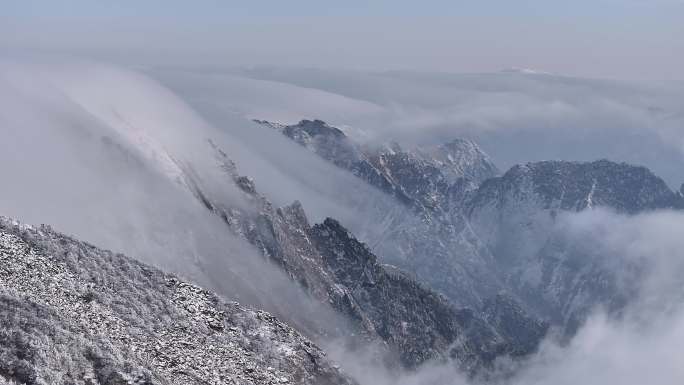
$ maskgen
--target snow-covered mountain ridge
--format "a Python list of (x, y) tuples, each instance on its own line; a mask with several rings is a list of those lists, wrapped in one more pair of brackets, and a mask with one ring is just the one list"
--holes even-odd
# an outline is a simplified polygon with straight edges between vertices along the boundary
[[(243, 237), (255, 246), (267, 258), (283, 268), (290, 276), (320, 302), (329, 305), (349, 322), (353, 333), (368, 341), (382, 342), (389, 354), (396, 354), (403, 366), (414, 368), (430, 360), (453, 358), (458, 366), (468, 371), (474, 371), (491, 364), (495, 358), (508, 354), (519, 356), (529, 354), (545, 334), (546, 325), (524, 315), (516, 318), (516, 322), (525, 326), (531, 340), (522, 347), (512, 343), (512, 337), (492, 327), (473, 309), (457, 308), (445, 298), (405, 275), (386, 270), (377, 260), (376, 256), (335, 220), (327, 219), (322, 223), (311, 226), (301, 204), (297, 202), (287, 207), (276, 208), (258, 192), (254, 181), (238, 174), (237, 167), (222, 150), (214, 147), (220, 166), (243, 193), (252, 206), (246, 209), (224, 206), (199, 193), (207, 207), (222, 218), (234, 234)], [(342, 337), (338, 331), (314, 326), (313, 333), (322, 333), (324, 337)], [(500, 311), (499, 307), (491, 307), (492, 314)], [(518, 306), (509, 299), (506, 306)]]
[[(456, 302), (478, 308), (502, 290), (525, 304), (526, 311), (572, 332), (595, 306), (604, 306), (615, 310), (624, 306), (630, 294), (617, 289), (614, 275), (598, 264), (578, 265), (570, 262), (591, 260), (577, 255), (555, 230), (560, 215), (595, 208), (607, 208), (627, 215), (661, 209), (684, 209), (682, 194), (673, 192), (664, 181), (645, 168), (603, 160), (591, 162), (545, 161), (515, 166), (499, 177), (496, 168), (473, 142), (456, 140), (438, 147), (440, 156), (425, 156), (425, 149), (405, 150), (395, 144), (385, 146), (386, 151), (377, 149), (376, 162), (390, 186), (382, 189), (387, 192), (402, 191), (424, 220), (408, 225), (406, 221), (394, 228), (389, 228), (387, 237), (379, 242), (369, 241), (382, 260), (413, 272), (418, 278)], [(295, 125), (273, 127), (336, 165), (356, 170), (353, 165), (334, 158), (338, 147), (364, 147), (347, 144), (354, 140), (341, 134), (329, 135), (332, 129), (322, 121), (303, 121)], [(374, 180), (354, 171), (357, 176), (378, 187)], [(306, 141), (297, 141), (303, 131), (311, 137)], [(462, 160), (458, 162), (444, 162), (445, 158)], [(384, 248), (383, 242), (393, 246)]]
[[(475, 192), (481, 180), (498, 175), (498, 170), (487, 155), (472, 142), (456, 140), (445, 145), (423, 148), (413, 151), (404, 149), (395, 143), (379, 146), (362, 146), (347, 136), (339, 134), (340, 130), (334, 131), (323, 121), (304, 121), (292, 126), (269, 125), (337, 166), (348, 170), (361, 179), (396, 199), (401, 204), (409, 208), (412, 215), (406, 215), (405, 211), (375, 218), (375, 223), (386, 223), (382, 231), (362, 238), (384, 262), (395, 265), (409, 272), (449, 298), (455, 304), (476, 309), (505, 288), (487, 266), (491, 257), (476, 234), (472, 232), (462, 209), (462, 201)], [(364, 229), (351, 227), (353, 233), (362, 234)], [(463, 257), (476, 254), (476, 258)]]

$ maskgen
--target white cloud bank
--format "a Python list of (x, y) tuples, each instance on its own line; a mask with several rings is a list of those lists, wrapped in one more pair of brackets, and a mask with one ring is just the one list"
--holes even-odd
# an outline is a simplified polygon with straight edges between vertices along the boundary
[[(653, 384), (674, 385), (684, 382), (684, 371), (680, 351), (684, 341), (684, 286), (682, 280), (684, 269), (684, 214), (676, 212), (660, 212), (626, 216), (600, 210), (592, 210), (568, 216), (564, 224), (570, 238), (578, 242), (586, 242), (586, 247), (598, 248), (596, 255), (607, 259), (606, 263), (618, 274), (633, 262), (643, 266), (641, 277), (625, 284), (638, 288), (638, 296), (619, 316), (606, 316), (599, 308), (567, 346), (561, 347), (551, 342), (544, 344), (537, 355), (528, 362), (514, 380), (515, 384), (558, 384)], [(626, 276), (635, 277), (630, 272)]]

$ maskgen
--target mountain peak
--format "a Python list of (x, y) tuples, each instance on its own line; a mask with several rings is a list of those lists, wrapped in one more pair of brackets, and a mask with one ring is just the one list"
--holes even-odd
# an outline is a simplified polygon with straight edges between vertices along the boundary
[(519, 197), (532, 193), (547, 207), (555, 206), (560, 209), (576, 211), (596, 205), (607, 207), (623, 212), (634, 213), (648, 209), (679, 207), (682, 202), (663, 180), (644, 167), (602, 159), (591, 162), (559, 161), (546, 161), (534, 162), (514, 166), (501, 177), (486, 182), (482, 185), (478, 194), (473, 203), (477, 205), (497, 195), (501, 199), (513, 192)]
[(460, 177), (464, 177), (478, 184), (489, 178), (498, 175), (500, 172), (492, 160), (474, 141), (466, 139), (457, 138), (443, 144), (435, 146), (418, 148), (418, 152), (423, 158), (432, 162), (442, 171), (447, 179), (452, 183)]
[(285, 127), (286, 135), (290, 136), (295, 135), (301, 135), (302, 132), (313, 138), (319, 136), (331, 136), (337, 138), (347, 138), (343, 131), (335, 127), (329, 125), (325, 122), (319, 119), (309, 120), (304, 119), (295, 125)]

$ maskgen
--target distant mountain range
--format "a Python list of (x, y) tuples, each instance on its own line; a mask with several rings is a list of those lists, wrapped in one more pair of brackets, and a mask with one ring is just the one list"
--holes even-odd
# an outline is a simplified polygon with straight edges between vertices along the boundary
[(304, 120), (294, 126), (258, 121), (276, 130), (334, 164), (350, 171), (359, 178), (389, 194), (413, 211), (417, 220), (382, 221), (390, 224), (380, 239), (365, 239), (383, 262), (396, 265), (457, 304), (480, 310), (494, 298), (503, 295), (521, 305), (529, 315), (571, 334), (592, 308), (601, 305), (616, 310), (625, 305), (633, 293), (618, 290), (613, 274), (580, 249), (564, 242), (563, 235), (553, 231), (559, 215), (595, 208), (605, 208), (620, 213), (633, 214), (662, 209), (684, 209), (683, 193), (671, 190), (664, 181), (645, 168), (606, 160), (590, 162), (544, 161), (515, 166), (502, 175), (486, 154), (473, 141), (455, 140), (443, 145), (425, 148), (403, 149), (397, 144), (365, 146), (356, 143), (342, 131), (319, 120)]

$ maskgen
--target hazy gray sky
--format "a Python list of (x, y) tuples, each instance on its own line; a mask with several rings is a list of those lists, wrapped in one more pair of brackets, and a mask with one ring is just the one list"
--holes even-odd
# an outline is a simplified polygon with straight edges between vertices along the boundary
[(632, 79), (684, 79), (684, 0), (612, 0), (544, 1), (540, 0), (502, 1), (491, 0), (477, 1), (364, 1), (326, 2), (309, 0), (291, 1), (198, 1), (154, 0), (103, 2), (80, 0), (53, 2), (33, 0), (3, 0), (0, 21), (0, 48), (4, 51), (44, 51), (82, 55), (134, 64), (180, 64), (225, 66), (264, 65), (380, 69), (436, 70), (454, 72), (487, 72), (513, 67), (523, 67), (578, 76)]

